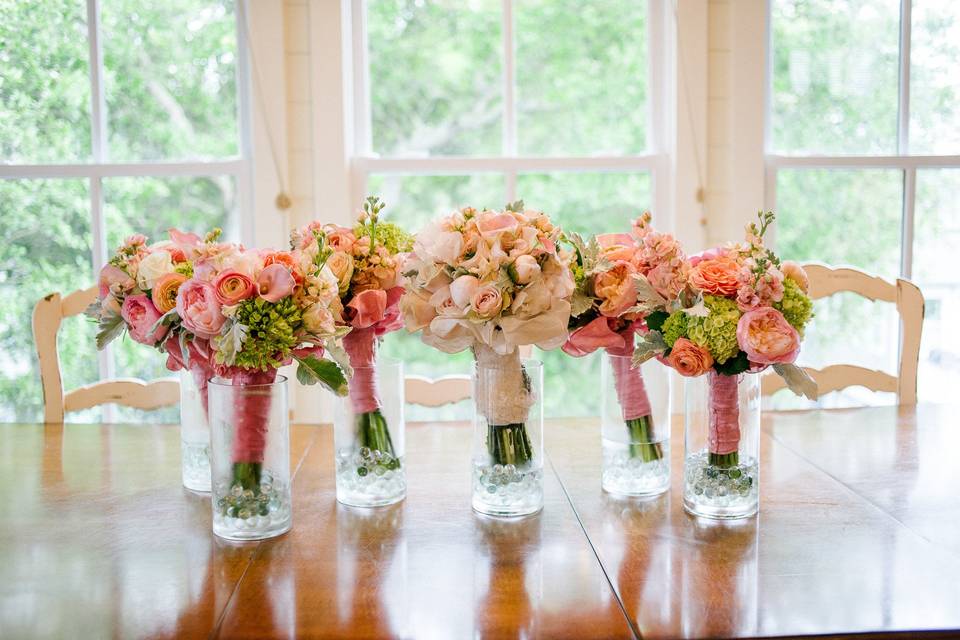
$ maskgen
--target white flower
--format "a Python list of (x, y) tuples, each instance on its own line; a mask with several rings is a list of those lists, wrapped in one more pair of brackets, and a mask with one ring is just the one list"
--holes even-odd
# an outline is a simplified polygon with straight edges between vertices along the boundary
[(174, 271), (174, 266), (172, 262), (171, 254), (165, 250), (159, 250), (151, 253), (142, 259), (139, 264), (137, 278), (138, 286), (143, 290), (149, 290), (153, 289), (157, 281), (165, 275)]

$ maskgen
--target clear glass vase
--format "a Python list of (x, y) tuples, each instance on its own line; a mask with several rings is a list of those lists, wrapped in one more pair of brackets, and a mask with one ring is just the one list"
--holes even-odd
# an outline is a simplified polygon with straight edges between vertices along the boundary
[(338, 399), (334, 417), (334, 430), (337, 501), (351, 506), (372, 507), (392, 504), (404, 499), (406, 491), (404, 456), (404, 379), (402, 362), (380, 357), (374, 366), (354, 367), (349, 397)]
[(533, 360), (521, 361), (517, 352), (504, 356), (478, 352), (473, 374), (474, 418), (472, 505), (477, 512), (497, 516), (520, 516), (537, 512), (543, 507), (543, 451), (542, 428), (543, 364)]
[(632, 368), (632, 357), (606, 354), (601, 371), (602, 406), (601, 411), (602, 460), (602, 488), (609, 493), (628, 496), (650, 496), (660, 494), (668, 490), (670, 485), (670, 460), (671, 394), (670, 371), (661, 364), (651, 360), (636, 368)]
[(211, 433), (211, 446), (213, 530), (217, 536), (235, 540), (253, 540), (273, 537), (288, 531), (292, 526), (290, 471), (290, 448), (287, 379), (277, 374), (275, 382), (258, 384), (233, 384), (228, 380), (214, 378), (208, 386)]
[(191, 371), (183, 369), (180, 373), (181, 459), (183, 485), (188, 489), (200, 492), (211, 492), (210, 448), (210, 430), (208, 421), (206, 403)]
[(726, 376), (711, 372), (706, 375), (687, 379), (685, 393), (685, 457), (683, 502), (686, 510), (695, 515), (721, 519), (744, 518), (757, 513), (759, 504), (759, 439), (761, 416), (761, 392), (759, 375), (753, 374)]

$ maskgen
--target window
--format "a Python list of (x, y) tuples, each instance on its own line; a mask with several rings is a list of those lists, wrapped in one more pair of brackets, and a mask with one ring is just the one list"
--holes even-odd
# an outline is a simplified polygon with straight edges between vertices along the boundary
[[(228, 236), (240, 236), (241, 213), (248, 211), (246, 144), (241, 135), (243, 114), (243, 29), (238, 30), (237, 5), (231, 0), (177, 0), (155, 3), (122, 0), (51, 0), (46, 2), (0, 2), (0, 146), (0, 362), (0, 421), (34, 421), (42, 417), (42, 398), (30, 324), (33, 303), (51, 291), (67, 292), (90, 286), (109, 253), (134, 230), (160, 240), (171, 225), (194, 232), (220, 225)], [(98, 355), (94, 343), (95, 325), (82, 316), (66, 320), (58, 340), (66, 389), (104, 377), (168, 375), (158, 354), (127, 339)], [(110, 407), (67, 416), (73, 420), (176, 420), (176, 409), (145, 414)]]
[[(850, 264), (888, 278), (912, 278), (922, 289), (927, 301), (920, 367), (919, 400), (945, 401), (960, 382), (960, 341), (954, 328), (960, 325), (960, 278), (946, 263), (960, 238), (960, 6), (948, 0), (774, 0), (771, 4), (771, 80), (767, 144), (767, 205), (779, 211), (777, 241), (781, 255), (798, 259)], [(841, 295), (817, 305), (816, 326), (805, 346), (802, 362), (818, 366), (841, 361), (895, 372), (898, 319), (893, 306)], [(847, 400), (866, 403), (886, 400), (854, 389), (845, 393)]]
[[(414, 231), (431, 218), (466, 204), (493, 208), (522, 197), (529, 206), (546, 211), (568, 230), (589, 233), (628, 227), (628, 221), (646, 209), (667, 213), (656, 196), (661, 145), (661, 70), (651, 61), (662, 40), (657, 18), (664, 10), (661, 1), (613, 0), (585, 3), (568, 0), (487, 0), (422, 2), (418, 0), (355, 0), (353, 4), (354, 103), (356, 192), (351, 197), (358, 203), (366, 192), (382, 195), (388, 205), (387, 214)], [(599, 355), (575, 361), (558, 351), (540, 354), (552, 379), (546, 412), (553, 415), (586, 415), (599, 413), (597, 399), (572, 391), (599, 377)], [(419, 339), (398, 332), (387, 337), (385, 351), (406, 359), (411, 372), (432, 375), (469, 371), (470, 353), (450, 357), (419, 343)]]

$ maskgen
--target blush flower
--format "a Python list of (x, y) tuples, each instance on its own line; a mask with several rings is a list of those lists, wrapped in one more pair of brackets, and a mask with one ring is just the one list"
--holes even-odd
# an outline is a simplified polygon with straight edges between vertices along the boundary
[(180, 287), (187, 279), (186, 276), (180, 273), (175, 272), (167, 274), (159, 279), (151, 291), (151, 298), (153, 303), (161, 313), (166, 313), (176, 307), (177, 294)]
[(295, 290), (296, 282), (288, 269), (281, 264), (275, 263), (264, 268), (258, 276), (256, 282), (258, 294), (260, 297), (269, 302), (274, 303), (290, 295)]
[(792, 363), (797, 357), (800, 347), (800, 339), (797, 330), (790, 325), (779, 310), (769, 307), (762, 307), (743, 314), (737, 325), (737, 339), (740, 347), (752, 363), (763, 364)]
[(636, 292), (632, 276), (636, 270), (630, 263), (621, 261), (615, 264), (613, 268), (597, 275), (594, 282), (594, 293), (600, 301), (599, 310), (602, 315), (609, 317), (616, 317), (622, 314), (636, 302)]
[(200, 338), (210, 339), (218, 334), (226, 319), (221, 310), (213, 285), (207, 282), (193, 278), (183, 283), (180, 287), (177, 297), (177, 311), (185, 328)]
[(471, 301), (471, 309), (480, 319), (490, 319), (496, 316), (500, 311), (503, 305), (503, 298), (502, 294), (497, 287), (491, 284), (480, 286), (475, 292)]
[(739, 283), (738, 277), (740, 268), (736, 261), (727, 257), (720, 257), (701, 261), (692, 268), (689, 274), (689, 281), (692, 286), (704, 293), (726, 297), (731, 297), (737, 294)]
[(212, 283), (215, 291), (216, 298), (221, 305), (234, 305), (245, 299), (252, 297), (256, 294), (256, 288), (252, 279), (245, 274), (235, 270), (225, 271), (218, 275)]
[(680, 374), (687, 377), (693, 377), (701, 375), (709, 371), (715, 362), (707, 349), (696, 344), (686, 338), (677, 338), (666, 362)]
[(145, 294), (139, 294), (126, 297), (121, 309), (121, 316), (126, 324), (129, 334), (136, 342), (152, 346), (162, 339), (169, 329), (165, 326), (158, 327), (154, 332), (153, 328), (162, 315)]

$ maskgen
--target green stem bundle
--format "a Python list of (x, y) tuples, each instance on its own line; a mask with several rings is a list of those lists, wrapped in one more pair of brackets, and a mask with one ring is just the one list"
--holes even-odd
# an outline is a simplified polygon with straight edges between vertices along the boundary
[(390, 470), (400, 469), (400, 462), (395, 454), (392, 440), (386, 420), (379, 409), (356, 415), (357, 442), (359, 447), (365, 447), (371, 450), (389, 454), (391, 459), (385, 466)]
[(654, 430), (652, 416), (648, 415), (625, 421), (630, 437), (629, 454), (631, 458), (639, 458), (644, 462), (649, 462), (661, 459), (663, 455), (660, 443), (652, 442)]
[(488, 425), (487, 438), (487, 447), (494, 464), (521, 466), (529, 462), (533, 456), (532, 446), (524, 424), (520, 423), (502, 425)]

